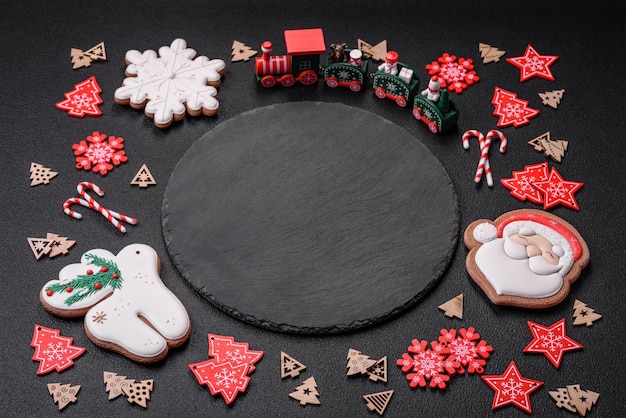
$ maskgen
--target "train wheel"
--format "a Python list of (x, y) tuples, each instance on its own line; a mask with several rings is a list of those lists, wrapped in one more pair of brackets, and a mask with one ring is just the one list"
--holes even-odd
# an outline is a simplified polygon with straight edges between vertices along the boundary
[(362, 86), (358, 81), (354, 81), (350, 84), (349, 89), (354, 92), (358, 92), (361, 90)]
[(268, 75), (261, 78), (261, 85), (266, 88), (270, 88), (275, 86), (276, 82), (276, 78), (274, 76)]
[(398, 96), (395, 101), (398, 106), (402, 107), (406, 107), (407, 105), (407, 101), (405, 97), (403, 96)]
[(429, 130), (433, 133), (437, 133), (438, 131), (438, 127), (436, 123), (434, 122), (429, 122), (428, 126)]
[(280, 81), (281, 85), (284, 87), (290, 87), (294, 85), (295, 83), (295, 79), (293, 75), (289, 74), (285, 75), (280, 79)]
[(417, 107), (415, 107), (414, 109), (413, 107), (412, 113), (415, 119), (420, 120), (421, 120), (422, 116), (421, 110)]
[(316, 73), (312, 70), (307, 70), (303, 72), (302, 72), (299, 78), (301, 84), (308, 86), (313, 84), (317, 81), (318, 77)]
[(377, 87), (374, 92), (376, 96), (377, 97), (381, 99), (382, 99), (386, 98), (386, 94), (385, 90), (381, 87)]
[(332, 88), (336, 88), (339, 84), (338, 79), (335, 77), (329, 77), (326, 81), (327, 86)]

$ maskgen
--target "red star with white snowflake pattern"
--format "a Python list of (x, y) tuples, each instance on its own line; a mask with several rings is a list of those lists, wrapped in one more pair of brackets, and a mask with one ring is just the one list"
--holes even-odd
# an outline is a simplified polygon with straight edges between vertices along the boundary
[(520, 69), (520, 83), (536, 76), (550, 81), (554, 81), (554, 77), (550, 69), (550, 65), (554, 63), (559, 58), (558, 56), (540, 55), (537, 52), (531, 45), (528, 45), (523, 56), (517, 57), (507, 58), (506, 61)]
[(573, 195), (585, 184), (581, 182), (569, 181), (564, 180), (558, 171), (554, 168), (552, 168), (549, 176), (546, 180), (533, 183), (534, 185), (543, 195), (544, 210), (560, 204), (574, 210), (578, 211), (579, 207)]
[(249, 364), (245, 363), (234, 367), (228, 361), (221, 363), (216, 362), (213, 358), (202, 362), (188, 365), (188, 366), (200, 384), (206, 384), (212, 395), (221, 394), (227, 404), (231, 404), (235, 399), (238, 393), (246, 390), (249, 383), (250, 379), (247, 375), (249, 371)]
[(556, 368), (558, 368), (562, 359), (564, 352), (584, 348), (581, 344), (572, 339), (566, 335), (565, 323), (565, 318), (548, 327), (543, 326), (534, 322), (528, 321), (528, 325), (533, 335), (533, 339), (522, 352), (543, 353), (554, 366)]
[(46, 374), (54, 370), (60, 372), (73, 365), (73, 359), (77, 358), (85, 352), (85, 347), (72, 346), (73, 338), (60, 335), (60, 331), (39, 325), (35, 325), (31, 346), (36, 349), (32, 359), (40, 362), (37, 372), (38, 375)]
[(498, 127), (505, 127), (513, 125), (516, 128), (528, 124), (530, 120), (539, 114), (539, 110), (532, 108), (528, 106), (528, 101), (518, 98), (516, 94), (495, 86), (494, 95), (491, 102), (494, 107), (493, 115), (499, 116)]
[(512, 404), (529, 414), (532, 414), (532, 412), (529, 395), (541, 387), (543, 382), (523, 377), (517, 367), (514, 361), (511, 361), (505, 372), (501, 375), (493, 375), (481, 376), (482, 380), (491, 388), (496, 392), (492, 404), (492, 410), (510, 404)]
[(534, 183), (548, 180), (548, 164), (545, 162), (539, 164), (529, 165), (525, 166), (524, 170), (512, 172), (512, 178), (501, 179), (500, 182), (505, 188), (509, 189), (512, 196), (523, 202), (523, 201), (528, 200), (534, 203), (539, 204), (543, 203), (543, 197), (541, 191), (534, 186)]

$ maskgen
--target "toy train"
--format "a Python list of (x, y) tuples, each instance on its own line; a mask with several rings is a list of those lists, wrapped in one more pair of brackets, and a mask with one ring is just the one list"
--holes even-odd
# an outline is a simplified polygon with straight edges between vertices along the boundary
[[(357, 49), (348, 49), (346, 44), (331, 44), (326, 64), (320, 66), (321, 54), (326, 54), (326, 46), (322, 29), (311, 29), (289, 30), (284, 31), (287, 55), (271, 55), (273, 48), (271, 41), (265, 41), (261, 46), (262, 56), (255, 59), (255, 67), (256, 79), (263, 87), (270, 88), (278, 84), (284, 87), (290, 87), (297, 83), (308, 85), (315, 84), (321, 73), (328, 87), (344, 87), (356, 92), (361, 91), (366, 84), (368, 77), (369, 58)], [(398, 61), (398, 54), (394, 51), (388, 51), (385, 60), (372, 75), (372, 87), (377, 98), (393, 100), (399, 107), (406, 107), (412, 102), (412, 113), (415, 118), (427, 125), (431, 132), (435, 133), (444, 131), (456, 125), (458, 118), (458, 108), (449, 97), (447, 89), (440, 87), (440, 80), (435, 76), (430, 79), (428, 88), (420, 92), (419, 87), (420, 79), (412, 68)]]

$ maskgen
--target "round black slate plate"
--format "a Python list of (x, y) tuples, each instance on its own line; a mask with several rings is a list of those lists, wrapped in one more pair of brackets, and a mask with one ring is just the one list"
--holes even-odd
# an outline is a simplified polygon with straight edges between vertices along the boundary
[(169, 181), (163, 201), (162, 214), (163, 235), (169, 253), (184, 279), (210, 302), (235, 317), (258, 326), (278, 331), (302, 333), (331, 333), (357, 329), (391, 317), (408, 308), (424, 296), (443, 274), (454, 252), (458, 235), (458, 206), (451, 181), (439, 162), (420, 141), (435, 141), (437, 137), (429, 133), (418, 139), (393, 123), (366, 111), (336, 103), (296, 102), (257, 108), (226, 121), (195, 142), (178, 163)]

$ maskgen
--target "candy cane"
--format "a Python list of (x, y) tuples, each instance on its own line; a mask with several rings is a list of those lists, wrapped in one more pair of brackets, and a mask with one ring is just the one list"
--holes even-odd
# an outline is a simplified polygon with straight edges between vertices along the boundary
[[(481, 157), (477, 171), (477, 176), (480, 170), (481, 174), (482, 174), (483, 167), (486, 175), (488, 186), (491, 187), (493, 186), (493, 179), (492, 175), (488, 156), (491, 143), (494, 136), (498, 136), (500, 140), (500, 147), (499, 149), (500, 153), (505, 153), (507, 145), (507, 140), (505, 135), (501, 132), (497, 130), (490, 130), (487, 134), (484, 142), (481, 148)], [(481, 180), (479, 176), (477, 181)]]
[(78, 204), (97, 211), (116, 227), (120, 232), (125, 233), (126, 229), (118, 220), (131, 224), (137, 224), (137, 219), (110, 210), (102, 206), (84, 190), (87, 188), (93, 190), (100, 196), (104, 196), (104, 191), (96, 185), (90, 182), (80, 182), (77, 187), (78, 192), (82, 198), (75, 197), (66, 200), (63, 206), (64, 211), (67, 215), (81, 220), (82, 215), (69, 208), (73, 204)]
[[(469, 130), (464, 133), (462, 140), (462, 144), (465, 149), (469, 149), (469, 138), (474, 137), (478, 139), (479, 143), (479, 147), (482, 155), (485, 144), (485, 137), (480, 131), (476, 130)], [(474, 179), (477, 184), (482, 176), (483, 169), (488, 173), (487, 178), (489, 183), (490, 172), (491, 174), (490, 164), (488, 159), (481, 165), (480, 161)]]

